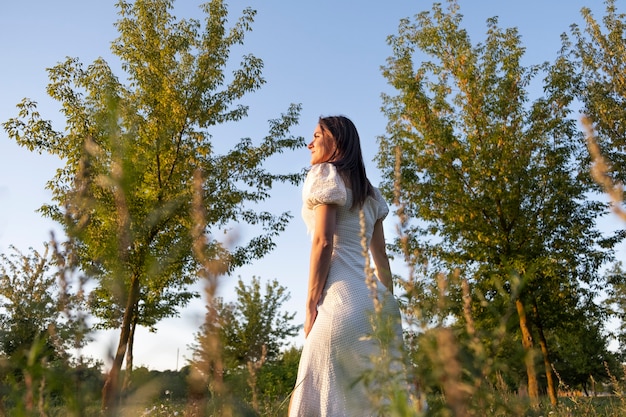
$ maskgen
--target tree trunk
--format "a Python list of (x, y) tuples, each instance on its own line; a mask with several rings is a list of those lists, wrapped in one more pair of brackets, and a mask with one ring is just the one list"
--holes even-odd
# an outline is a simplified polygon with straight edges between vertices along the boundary
[[(126, 369), (122, 386), (121, 392), (123, 393), (127, 391), (130, 386), (133, 368), (133, 351), (134, 339), (137, 323), (137, 314), (135, 314), (132, 322), (127, 346), (126, 359)], [(136, 302), (134, 309), (137, 311), (138, 306)]]
[(26, 411), (30, 413), (33, 411), (34, 405), (34, 394), (33, 379), (30, 370), (26, 370), (24, 377), (24, 381), (26, 389), (24, 395), (24, 403)]
[(137, 300), (139, 296), (139, 277), (133, 277), (121, 328), (120, 337), (116, 354), (102, 390), (102, 409), (107, 415), (114, 416), (119, 397), (119, 379), (121, 367), (125, 356), (131, 331), (131, 324), (135, 314), (134, 309)]
[(542, 352), (546, 376), (547, 382), (547, 389), (551, 404), (556, 407), (558, 401), (557, 397), (556, 388), (554, 383), (554, 379), (552, 371), (552, 367), (550, 359), (549, 359), (547, 343), (542, 327), (538, 309), (537, 305), (535, 300), (533, 303), (533, 313), (535, 317), (535, 322), (537, 327), (539, 338), (539, 342)]
[(539, 396), (537, 378), (534, 363), (533, 341), (526, 315), (525, 308), (521, 300), (517, 298), (516, 302), (517, 313), (518, 311), (520, 329), (522, 334), (522, 344), (526, 353), (525, 356), (525, 362), (527, 374), (528, 386), (528, 393), (532, 406), (537, 407), (539, 400)]

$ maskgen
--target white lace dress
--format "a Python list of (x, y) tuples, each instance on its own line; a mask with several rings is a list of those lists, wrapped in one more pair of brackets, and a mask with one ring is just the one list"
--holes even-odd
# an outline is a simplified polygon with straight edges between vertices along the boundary
[[(336, 228), (329, 274), (319, 303), (317, 318), (304, 344), (290, 410), (289, 417), (329, 417), (378, 415), (372, 402), (373, 397), (372, 388), (367, 388), (362, 379), (372, 367), (372, 358), (379, 358), (381, 353), (380, 343), (368, 337), (373, 333), (369, 315), (374, 309), (373, 294), (366, 282), (365, 263), (361, 240), (362, 236), (359, 209), (351, 210), (352, 197), (332, 163), (315, 164), (308, 174), (304, 185), (302, 214), (310, 233), (314, 227), (314, 209), (321, 204), (338, 204)], [(392, 321), (392, 333), (387, 347), (391, 355), (395, 356), (395, 368), (401, 364), (402, 330), (398, 305), (394, 297), (375, 277), (377, 287), (374, 292), (383, 305), (382, 316)], [(389, 210), (379, 191), (375, 189), (376, 198), (368, 197), (363, 207), (365, 236), (369, 245), (375, 221), (384, 218)]]

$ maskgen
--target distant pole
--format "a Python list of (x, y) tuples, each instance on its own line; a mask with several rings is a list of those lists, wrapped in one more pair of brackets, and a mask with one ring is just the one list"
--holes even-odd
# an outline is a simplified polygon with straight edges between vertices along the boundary
[(176, 369), (174, 370), (178, 371), (178, 367), (179, 353), (179, 348), (177, 348), (176, 364)]

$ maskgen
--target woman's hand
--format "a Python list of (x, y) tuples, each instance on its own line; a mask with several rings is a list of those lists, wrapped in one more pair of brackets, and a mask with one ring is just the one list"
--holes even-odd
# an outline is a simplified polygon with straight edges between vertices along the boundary
[(311, 330), (317, 316), (317, 309), (312, 309), (314, 310), (307, 310), (304, 326), (305, 338), (307, 337)]

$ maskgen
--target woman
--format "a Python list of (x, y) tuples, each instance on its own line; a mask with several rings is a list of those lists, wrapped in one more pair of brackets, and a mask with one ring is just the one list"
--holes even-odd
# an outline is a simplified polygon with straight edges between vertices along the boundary
[[(401, 349), (402, 337), (399, 308), (392, 294), (393, 288), (382, 223), (389, 210), (378, 189), (372, 186), (367, 178), (357, 131), (353, 123), (344, 116), (320, 118), (308, 148), (311, 152), (311, 167), (304, 184), (302, 214), (312, 239), (304, 331), (306, 338), (301, 357), (296, 385), (292, 394), (289, 417), (309, 417), (366, 416), (377, 415), (389, 400), (389, 396), (380, 393), (387, 389), (404, 389), (406, 385)], [(373, 363), (380, 359), (383, 351), (390, 357), (385, 366), (385, 387), (372, 383), (378, 379), (367, 378), (375, 371)], [(375, 265), (375, 278), (367, 277), (364, 242)], [(375, 338), (374, 321), (379, 331), (386, 325), (392, 336), (381, 339)]]

